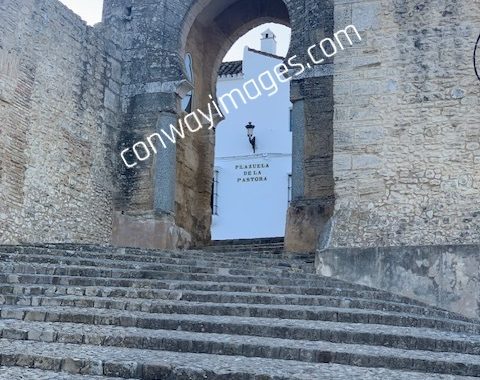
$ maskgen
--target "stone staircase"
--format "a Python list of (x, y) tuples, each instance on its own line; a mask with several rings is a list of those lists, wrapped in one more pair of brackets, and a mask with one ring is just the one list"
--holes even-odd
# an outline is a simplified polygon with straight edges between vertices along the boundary
[(284, 240), (283, 236), (278, 238), (243, 239), (227, 240), (219, 240), (213, 241), (211, 245), (206, 248), (209, 252), (227, 253), (230, 252), (234, 252), (238, 254), (247, 252), (250, 253), (262, 253), (281, 254), (284, 250)]
[(182, 379), (256, 380), (265, 379), (464, 379), (480, 377), (480, 324), (476, 321), (396, 295), (315, 275), (309, 257), (299, 255), (290, 257), (268, 253), (187, 251), (183, 252), (160, 252), (88, 246), (47, 245), (32, 247), (0, 247), (0, 379)]

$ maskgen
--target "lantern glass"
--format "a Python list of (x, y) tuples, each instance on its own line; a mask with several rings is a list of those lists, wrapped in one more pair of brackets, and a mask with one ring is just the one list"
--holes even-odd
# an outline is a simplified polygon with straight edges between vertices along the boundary
[(250, 121), (248, 125), (246, 125), (246, 127), (248, 136), (250, 139), (253, 135), (253, 132), (255, 127)]

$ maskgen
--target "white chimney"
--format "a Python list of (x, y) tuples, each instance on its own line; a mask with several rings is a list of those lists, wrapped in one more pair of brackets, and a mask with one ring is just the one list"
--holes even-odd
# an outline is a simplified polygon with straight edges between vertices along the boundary
[(277, 43), (275, 34), (269, 29), (266, 30), (266, 31), (262, 33), (261, 46), (261, 51), (272, 54), (276, 55), (277, 53)]

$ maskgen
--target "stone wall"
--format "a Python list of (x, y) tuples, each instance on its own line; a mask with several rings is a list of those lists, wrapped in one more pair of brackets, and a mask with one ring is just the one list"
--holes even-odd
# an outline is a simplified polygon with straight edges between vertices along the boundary
[(415, 299), (471, 317), (480, 317), (479, 295), (480, 291), (480, 245), (464, 245), (448, 246), (441, 246), (431, 246), (372, 248), (361, 249), (351, 248), (327, 250), (318, 253), (316, 263), (319, 274), (381, 289)]
[(474, 45), (480, 30), (480, 7), (477, 1), (460, 2), (439, 0), (417, 1), (365, 1), (355, 2), (336, 0), (335, 21), (337, 30), (353, 22), (361, 32), (364, 42), (335, 57), (335, 74), (334, 169), (336, 202), (329, 247), (356, 247), (472, 243), (480, 241), (480, 130), (479, 83), (473, 72), (472, 58)]
[(3, 0), (0, 4), (0, 237), (0, 243), (69, 242), (106, 243), (110, 241), (111, 233), (113, 196), (112, 145), (115, 141), (115, 113), (117, 109), (120, 77), (119, 62), (105, 53), (105, 45), (98, 29), (90, 28), (77, 16), (57, 1), (47, 0)]
[[(175, 204), (176, 222), (179, 226), (190, 232), (196, 246), (201, 246), (208, 243), (211, 238), (210, 228), (212, 219), (211, 210), (211, 196), (213, 172), (215, 132), (207, 127), (195, 133), (188, 133), (185, 139), (177, 144), (177, 163)], [(185, 52), (192, 56), (192, 84), (194, 88), (192, 100), (192, 110), (200, 109), (204, 110), (209, 101), (208, 94), (213, 94), (211, 84), (212, 70), (211, 65), (205, 63), (210, 52), (205, 48), (203, 39), (208, 32), (194, 24), (185, 45)]]
[(186, 4), (158, 2), (139, 1), (132, 7), (131, 1), (105, 0), (103, 17), (105, 37), (116, 45), (122, 59), (122, 70), (121, 105), (119, 125), (120, 129), (118, 143), (114, 152), (118, 181), (115, 192), (113, 227), (113, 243), (117, 245), (150, 248), (183, 248), (190, 245), (190, 234), (176, 223), (175, 196), (184, 189), (177, 187), (177, 168), (183, 160), (177, 158), (177, 144), (168, 143), (168, 149), (160, 148), (157, 155), (152, 154), (152, 158), (129, 170), (120, 159), (120, 151), (131, 147), (161, 129), (168, 131), (169, 124), (175, 125), (181, 114), (180, 103), (182, 88), (185, 77), (182, 69), (183, 59), (174, 51), (175, 43), (179, 36), (179, 23), (187, 8)]
[[(288, 24), (287, 6), (280, 0), (275, 2), (251, 0), (226, 2), (222, 0), (173, 2), (138, 0), (132, 5), (130, 1), (105, 0), (104, 23), (110, 37), (121, 45), (123, 62), (122, 117), (118, 154), (122, 147), (130, 147), (161, 128), (168, 129), (168, 123), (175, 123), (182, 115), (180, 100), (188, 78), (184, 70), (184, 59), (187, 52), (192, 55), (195, 78), (194, 107), (205, 110), (210, 101), (209, 94), (215, 95), (215, 83), (221, 60), (236, 39), (256, 25), (269, 21), (278, 20)], [(129, 170), (119, 165), (119, 184), (115, 199), (114, 243), (124, 245), (136, 245), (140, 242), (151, 248), (164, 246), (146, 236), (121, 239), (127, 228), (139, 231), (147, 225), (149, 230), (156, 230), (155, 224), (171, 223), (170, 229), (185, 237), (183, 246), (189, 246), (188, 235), (195, 246), (210, 242), (211, 207), (210, 202), (211, 197), (214, 157), (214, 131), (202, 130), (201, 132), (191, 133), (174, 145), (169, 143), (169, 148), (148, 161)]]
[[(294, 150), (293, 200), (288, 217), (286, 249), (312, 251), (320, 239), (322, 248), (474, 243), (479, 241), (480, 215), (478, 204), (480, 171), (479, 86), (472, 69), (473, 47), (480, 23), (480, 10), (475, 2), (374, 0), (368, 1), (325, 0), (243, 1), (200, 0), (181, 2), (135, 0), (105, 0), (104, 23), (92, 29), (56, 0), (4, 0), (0, 5), (0, 220), (1, 242), (111, 242), (122, 245), (136, 245), (149, 240), (152, 231), (170, 231), (172, 241), (202, 244), (209, 240), (211, 179), (213, 160), (213, 134), (205, 132), (196, 134), (129, 171), (120, 160), (119, 152), (181, 117), (180, 98), (188, 87), (183, 61), (186, 50), (194, 56), (196, 107), (203, 107), (214, 87), (216, 72), (224, 53), (240, 35), (262, 22), (274, 21), (293, 26), (290, 56), (298, 54), (298, 61), (308, 62), (307, 48), (352, 23), (360, 30), (364, 41), (337, 55), (334, 61), (312, 68), (292, 83)], [(156, 235), (148, 246), (154, 248), (160, 240), (169, 238)], [(128, 230), (140, 231), (130, 242)]]
[(177, 144), (177, 169), (175, 203), (176, 222), (178, 226), (191, 233), (195, 246), (201, 246), (209, 243), (211, 238), (210, 226), (211, 224), (211, 192), (213, 173), (213, 167), (211, 163), (213, 159), (213, 153), (214, 139), (213, 132), (205, 130), (197, 133), (194, 136), (190, 135)]
[(423, 2), (390, 0), (351, 2), (337, 0), (335, 10), (335, 30), (353, 23), (361, 33), (363, 41), (335, 57), (334, 96), (335, 107), (334, 139), (335, 212), (319, 242), (316, 271), (320, 274), (391, 291), (470, 316), (480, 316), (478, 308), (478, 275), (480, 262), (478, 245), (464, 246), (480, 242), (480, 176), (479, 83), (475, 76), (472, 63), (473, 49), (480, 30), (480, 9), (477, 2), (462, 2), (431, 0)]

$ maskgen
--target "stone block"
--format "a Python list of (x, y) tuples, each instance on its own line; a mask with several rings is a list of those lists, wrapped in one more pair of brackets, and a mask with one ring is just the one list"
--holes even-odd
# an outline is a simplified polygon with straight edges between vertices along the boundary
[(62, 360), (61, 369), (64, 373), (65, 372), (73, 374), (80, 374), (83, 367), (85, 367), (85, 362), (80, 359), (66, 358)]
[(319, 204), (311, 204), (300, 202), (292, 202), (288, 210), (287, 219), (287, 225), (285, 237), (285, 250), (288, 252), (298, 252), (311, 253), (315, 251), (318, 239), (322, 234), (330, 216), (331, 209), (329, 205), (324, 206)]
[(139, 372), (141, 368), (138, 363), (134, 362), (122, 362), (120, 363), (110, 362), (108, 363), (104, 363), (103, 368), (103, 375), (108, 376), (114, 377), (129, 378), (138, 378)]
[(480, 311), (476, 302), (476, 296), (480, 291), (477, 285), (478, 274), (480, 270), (479, 246), (473, 245), (445, 246), (423, 246), (391, 247), (364, 249), (329, 249), (319, 250), (316, 255), (316, 265), (318, 273), (327, 276), (384, 290), (422, 301), (435, 306), (471, 317), (480, 317)]
[(378, 156), (374, 155), (365, 154), (363, 155), (354, 155), (352, 158), (353, 165), (353, 169), (360, 169), (358, 170), (367, 169), (375, 169), (381, 167), (382, 163), (381, 159)]
[(126, 214), (116, 213), (114, 221), (113, 232), (113, 244), (126, 247), (137, 247), (155, 249), (165, 249), (188, 248), (191, 243), (191, 238), (189, 234), (181, 228), (176, 226), (172, 218), (167, 216), (163, 217), (145, 216), (141, 217), (127, 216)]
[(379, 12), (380, 4), (377, 2), (369, 2), (365, 3), (360, 3), (352, 4), (352, 24), (360, 31), (364, 31), (370, 29), (377, 29), (379, 26)]

